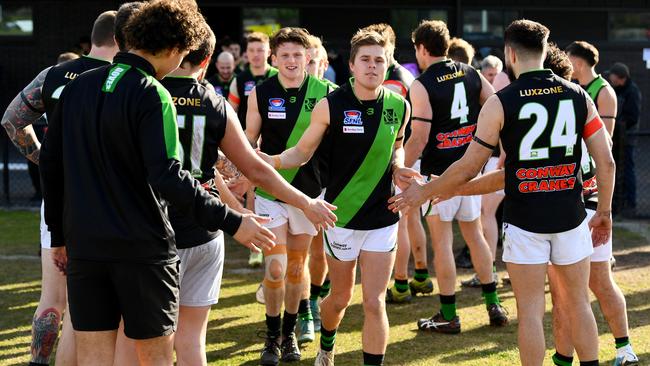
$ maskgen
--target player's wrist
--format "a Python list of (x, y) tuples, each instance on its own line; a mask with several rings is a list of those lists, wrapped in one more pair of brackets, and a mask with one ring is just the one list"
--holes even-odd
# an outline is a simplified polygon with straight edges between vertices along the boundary
[(610, 217), (612, 213), (612, 211), (610, 210), (605, 210), (598, 209), (597, 208), (595, 216), (606, 217)]

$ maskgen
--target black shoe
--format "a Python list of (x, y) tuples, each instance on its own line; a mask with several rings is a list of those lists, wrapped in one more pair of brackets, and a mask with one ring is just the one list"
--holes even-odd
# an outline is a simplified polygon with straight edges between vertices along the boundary
[(266, 336), (265, 344), (260, 356), (260, 365), (267, 366), (277, 366), (279, 363), (281, 352), (279, 342), (278, 344), (279, 337)]
[(507, 313), (506, 309), (499, 304), (492, 304), (487, 307), (487, 309), (491, 326), (498, 326), (498, 327), (507, 325), (508, 321)]
[(290, 333), (282, 342), (280, 347), (281, 349), (281, 360), (285, 362), (289, 362), (300, 361), (301, 357), (301, 353), (296, 339), (295, 333)]
[(448, 321), (443, 317), (442, 313), (436, 313), (433, 317), (426, 319), (420, 319), (416, 322), (419, 330), (436, 332), (448, 334), (456, 334), (460, 333), (461, 329), (460, 321), (458, 316), (455, 316), (452, 320)]
[(473, 268), (473, 267), (469, 250), (467, 246), (466, 246), (456, 255), (455, 259), (455, 263), (457, 268), (462, 268), (469, 269)]

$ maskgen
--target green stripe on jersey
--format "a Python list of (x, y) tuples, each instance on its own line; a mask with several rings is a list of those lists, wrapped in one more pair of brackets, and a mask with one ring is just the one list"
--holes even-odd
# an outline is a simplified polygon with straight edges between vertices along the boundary
[[(296, 146), (301, 137), (309, 126), (311, 118), (311, 113), (316, 103), (328, 94), (328, 86), (323, 82), (311, 76), (307, 76), (307, 88), (301, 109), (293, 129), (287, 141), (285, 150)], [(293, 168), (291, 169), (281, 169), (277, 172), (290, 184), (296, 176), (300, 168)], [(255, 192), (265, 198), (271, 200), (277, 199), (269, 193), (260, 188)]]
[[(336, 214), (338, 218), (335, 226), (344, 227), (350, 222), (373, 192), (391, 162), (393, 149), (400, 126), (404, 119), (405, 109), (404, 99), (396, 93), (384, 88), (383, 92), (382, 115), (378, 131), (372, 144), (363, 161), (354, 175), (332, 203), (337, 207)], [(392, 108), (393, 114), (387, 112)]]
[(166, 149), (167, 158), (181, 161), (179, 136), (177, 125), (177, 116), (175, 107), (171, 95), (163, 85), (156, 79), (142, 70), (138, 69), (141, 74), (146, 77), (149, 82), (155, 86), (161, 103), (161, 108), (163, 123), (163, 131)]
[(595, 103), (597, 99), (597, 97), (601, 89), (607, 85), (607, 84), (604, 78), (600, 75), (598, 75), (593, 81), (589, 83), (586, 90), (589, 95), (594, 102)]
[(113, 93), (118, 82), (131, 67), (130, 65), (122, 64), (118, 63), (113, 66), (110, 70), (102, 88), (103, 92)]

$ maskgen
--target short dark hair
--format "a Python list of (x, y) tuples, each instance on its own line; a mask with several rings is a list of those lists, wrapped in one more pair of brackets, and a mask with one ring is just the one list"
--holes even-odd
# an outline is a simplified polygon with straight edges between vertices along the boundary
[(95, 21), (92, 29), (91, 38), (91, 44), (98, 47), (109, 46), (115, 45), (114, 32), (115, 29), (116, 11), (107, 11), (100, 14)]
[(540, 23), (525, 19), (520, 19), (512, 22), (506, 29), (504, 35), (504, 43), (519, 52), (541, 54), (546, 50), (548, 39), (550, 32), (548, 28)]
[(447, 56), (450, 40), (449, 31), (445, 22), (436, 20), (424, 20), (419, 25), (412, 33), (411, 39), (415, 46), (423, 45), (430, 55), (436, 57)]
[(474, 47), (470, 43), (463, 39), (454, 37), (449, 41), (448, 57), (455, 61), (461, 62), (467, 64), (471, 64), (473, 57), (474, 59), (475, 52)]
[(373, 24), (362, 29), (376, 32), (386, 39), (386, 45), (388, 56), (392, 60), (394, 59), (394, 55), (396, 44), (396, 35), (393, 29), (389, 24), (383, 23), (379, 23)]
[(254, 42), (269, 43), (269, 38), (267, 34), (260, 32), (253, 32), (246, 36), (246, 44), (248, 44)]
[(619, 78), (623, 78), (627, 79), (630, 78), (630, 72), (628, 66), (623, 63), (619, 62), (617, 62), (609, 69), (609, 73), (618, 76)]
[(559, 48), (555, 43), (549, 43), (548, 45), (546, 57), (543, 64), (544, 68), (550, 69), (557, 75), (567, 80), (571, 80), (573, 72), (573, 67), (566, 53)]
[(204, 18), (200, 13), (194, 0), (153, 0), (142, 5), (141, 9), (133, 14), (128, 20), (124, 29), (124, 33), (127, 45), (133, 49), (142, 50), (154, 54), (162, 51), (176, 48), (180, 50), (193, 50), (198, 48), (203, 40), (207, 36)]
[(286, 27), (279, 30), (271, 37), (270, 42), (270, 46), (272, 54), (275, 54), (277, 50), (282, 44), (287, 43), (292, 43), (297, 44), (302, 46), (306, 49), (310, 48), (311, 43), (310, 39), (310, 35), (308, 31), (304, 28), (292, 27)]
[(190, 52), (183, 60), (183, 62), (188, 62), (193, 66), (197, 66), (201, 64), (205, 59), (211, 56), (214, 52), (216, 44), (216, 38), (212, 30), (207, 23), (203, 25), (206, 27), (206, 32), (208, 36), (204, 38), (201, 44), (197, 49)]
[(599, 52), (596, 47), (589, 43), (584, 41), (576, 41), (567, 46), (565, 50), (567, 54), (580, 58), (587, 62), (592, 67), (599, 63)]
[(359, 50), (363, 46), (368, 46), (377, 45), (383, 48), (386, 53), (385, 46), (386, 48), (386, 39), (376, 32), (359, 29), (353, 36), (350, 42), (351, 46), (350, 56), (349, 61), (353, 63), (356, 56)]
[(116, 41), (121, 52), (122, 51), (128, 51), (128, 46), (125, 39), (124, 32), (124, 28), (127, 22), (131, 15), (140, 9), (144, 3), (137, 1), (132, 2), (128, 2), (123, 4), (118, 8), (115, 20), (115, 30), (114, 32)]
[(57, 64), (72, 60), (77, 59), (80, 57), (79, 55), (73, 52), (63, 52), (65, 53), (61, 53), (57, 58)]

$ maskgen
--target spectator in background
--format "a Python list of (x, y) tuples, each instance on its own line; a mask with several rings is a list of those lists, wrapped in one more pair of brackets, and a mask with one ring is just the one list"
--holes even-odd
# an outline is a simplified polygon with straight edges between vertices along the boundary
[(475, 55), (475, 51), (472, 45), (466, 41), (460, 38), (455, 37), (451, 39), (449, 44), (448, 57), (452, 60), (470, 65), (472, 65), (472, 61)]
[(241, 45), (237, 42), (227, 37), (226, 37), (223, 42), (221, 49), (224, 52), (228, 52), (232, 54), (234, 58), (235, 70), (235, 75), (239, 73), (245, 69), (245, 61), (241, 53)]
[[(609, 71), (609, 80), (616, 93), (618, 106), (613, 141), (614, 139), (613, 155), (622, 174), (623, 178), (623, 184), (618, 184), (614, 196), (614, 212), (633, 215), (636, 208), (636, 178), (634, 164), (634, 137), (627, 135), (635, 129), (639, 122), (641, 107), (641, 92), (630, 76), (629, 68), (624, 63), (615, 63)], [(621, 182), (617, 178), (617, 183)]]
[(480, 63), (480, 70), (481, 74), (485, 77), (490, 84), (493, 84), (496, 76), (501, 72), (503, 68), (503, 64), (501, 60), (497, 57), (493, 55), (489, 55), (483, 59)]
[(230, 86), (235, 75), (236, 66), (235, 65), (235, 59), (232, 53), (228, 51), (223, 51), (218, 56), (214, 64), (217, 71), (208, 81), (212, 84), (217, 93), (227, 99), (229, 95)]

